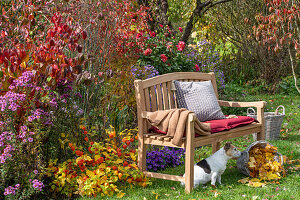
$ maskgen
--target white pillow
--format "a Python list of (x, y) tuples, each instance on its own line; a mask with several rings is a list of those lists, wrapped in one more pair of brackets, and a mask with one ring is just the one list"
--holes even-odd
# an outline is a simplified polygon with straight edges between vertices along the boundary
[(181, 82), (175, 80), (174, 83), (176, 90), (175, 92), (178, 106), (180, 108), (185, 108), (192, 111), (196, 114), (199, 121), (205, 121), (219, 119), (224, 119), (225, 117), (218, 103), (211, 81), (193, 82)]

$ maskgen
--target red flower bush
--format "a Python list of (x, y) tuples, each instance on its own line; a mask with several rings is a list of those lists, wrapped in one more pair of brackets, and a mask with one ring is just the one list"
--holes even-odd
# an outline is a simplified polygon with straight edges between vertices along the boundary
[(152, 52), (153, 51), (149, 48), (147, 48), (144, 52), (145, 57), (146, 56), (149, 56)]
[(163, 62), (166, 62), (168, 59), (166, 55), (165, 54), (161, 54), (160, 57)]
[(185, 42), (181, 41), (179, 41), (178, 45), (176, 45), (178, 51), (183, 51), (185, 47)]
[(200, 71), (200, 68), (196, 63), (195, 67), (194, 67), (196, 72)]

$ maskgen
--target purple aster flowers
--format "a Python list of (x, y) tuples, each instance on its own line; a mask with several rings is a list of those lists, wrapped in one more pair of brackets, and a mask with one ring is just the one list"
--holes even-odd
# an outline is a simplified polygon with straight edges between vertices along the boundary
[(221, 62), (221, 58), (219, 52), (216, 50), (214, 50), (212, 45), (209, 41), (205, 40), (201, 40), (203, 41), (198, 42), (196, 46), (196, 49), (190, 49), (190, 51), (186, 56), (189, 61), (193, 62), (199, 66), (200, 67), (200, 71), (198, 72), (214, 72), (216, 75), (217, 81), (220, 86), (220, 88), (225, 88), (225, 79), (224, 74), (222, 70), (220, 70)]
[(179, 149), (168, 147), (164, 147), (164, 148), (160, 150), (156, 150), (149, 152), (147, 152), (147, 158), (146, 160), (147, 170), (152, 171), (156, 171), (165, 169), (167, 167), (175, 167), (181, 164), (183, 164), (182, 158), (184, 154), (184, 149)]
[(17, 87), (33, 87), (33, 85), (29, 83), (32, 79), (34, 76), (34, 75), (33, 71), (27, 71), (23, 73), (22, 76), (21, 76), (17, 79), (13, 81), (13, 82), (9, 87), (10, 91), (11, 90)]
[(15, 150), (14, 149), (12, 145), (7, 142), (11, 141), (13, 134), (12, 132), (5, 131), (0, 134), (0, 146), (2, 150), (0, 150), (0, 164), (5, 163), (8, 158), (12, 157), (11, 151)]
[(44, 186), (44, 184), (40, 181), (36, 179), (34, 179), (33, 181), (32, 179), (32, 184), (33, 188), (38, 189), (36, 190), (42, 191), (42, 189)]
[(17, 102), (21, 102), (25, 100), (26, 95), (24, 94), (20, 94), (10, 91), (8, 91), (4, 96), (0, 96), (0, 111), (4, 112), (4, 111), (8, 109), (8, 110), (15, 111), (20, 107), (17, 103)]
[(139, 68), (133, 65), (131, 68), (131, 72), (133, 76), (133, 77), (141, 79), (145, 79), (154, 77), (160, 74), (159, 73), (156, 69), (154, 69), (156, 68), (150, 65), (145, 66), (141, 68)]
[(6, 188), (5, 189), (4, 194), (5, 196), (10, 195), (15, 195), (17, 189), (19, 189), (20, 185), (21, 184), (17, 184), (13, 187), (14, 186), (10, 186)]

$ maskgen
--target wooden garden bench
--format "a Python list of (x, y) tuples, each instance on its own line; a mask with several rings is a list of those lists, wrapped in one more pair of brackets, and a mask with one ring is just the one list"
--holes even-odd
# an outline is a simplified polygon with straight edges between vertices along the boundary
[[(172, 89), (172, 80), (195, 82), (211, 80), (217, 99), (218, 99), (218, 95), (215, 74), (213, 73), (185, 72), (176, 72), (158, 76), (144, 80), (135, 80), (134, 84), (135, 86), (137, 105), (138, 133), (138, 167), (145, 175), (145, 176), (170, 180), (184, 182), (186, 192), (189, 193), (192, 191), (194, 180), (194, 153), (195, 147), (211, 144), (213, 153), (217, 151), (220, 147), (220, 142), (225, 140), (255, 133), (257, 133), (257, 140), (264, 140), (265, 136), (264, 129), (264, 109), (266, 102), (262, 101), (252, 102), (236, 102), (217, 100), (220, 106), (235, 107), (256, 107), (257, 111), (257, 117), (258, 123), (253, 123), (229, 130), (211, 134), (206, 136), (195, 137), (194, 128), (194, 122), (197, 116), (193, 113), (189, 114), (186, 126), (186, 137), (184, 137), (181, 145), (177, 146), (171, 143), (171, 138), (163, 134), (149, 133), (148, 132), (150, 125), (147, 121), (146, 117), (147, 112), (153, 112), (159, 110), (164, 110), (177, 108), (177, 105), (175, 93)], [(157, 145), (181, 148), (185, 148), (185, 177), (181, 176), (150, 172), (146, 171), (146, 145)]]

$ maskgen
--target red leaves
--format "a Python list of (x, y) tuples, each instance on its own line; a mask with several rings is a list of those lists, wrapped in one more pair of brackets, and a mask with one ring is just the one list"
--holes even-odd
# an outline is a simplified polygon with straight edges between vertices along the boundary
[(274, 0), (272, 1), (268, 1), (267, 5), (269, 9), (270, 14), (266, 16), (257, 15), (256, 20), (260, 23), (258, 26), (253, 28), (257, 37), (255, 39), (262, 41), (262, 44), (268, 44), (269, 46), (268, 48), (277, 53), (282, 47), (288, 43), (294, 46), (296, 51), (299, 53), (300, 51), (296, 44), (299, 44), (299, 37), (295, 36), (299, 34), (299, 30), (295, 28), (300, 17), (300, 11), (299, 4), (295, 5), (291, 5), (288, 0)]
[(87, 37), (87, 32), (86, 31), (82, 31), (82, 37), (84, 41)]
[(55, 43), (53, 39), (52, 38), (49, 42), (50, 46), (51, 47), (55, 45)]
[(77, 50), (80, 54), (81, 53), (83, 48), (81, 47), (83, 46), (79, 45), (77, 46)]
[(299, 51), (300, 49), (300, 44), (296, 43), (295, 44), (295, 49)]
[(58, 70), (58, 66), (55, 64), (53, 64), (52, 67), (54, 70)]
[(6, 31), (2, 30), (1, 33), (1, 37), (3, 37), (3, 38), (7, 36), (8, 35)]
[(101, 156), (96, 162), (99, 164), (103, 162), (104, 160), (103, 156), (102, 158)]
[(76, 152), (75, 150), (75, 154), (80, 157), (81, 156), (84, 154), (82, 151), (77, 150)]

